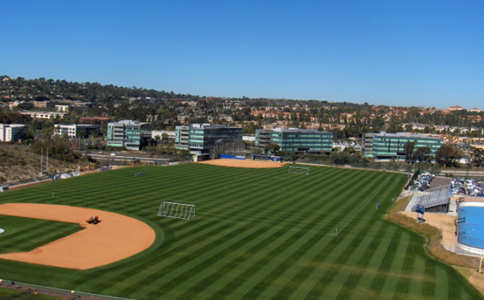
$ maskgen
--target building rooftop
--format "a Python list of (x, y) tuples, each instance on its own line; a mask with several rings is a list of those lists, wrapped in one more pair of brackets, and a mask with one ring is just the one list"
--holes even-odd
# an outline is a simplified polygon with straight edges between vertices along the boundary
[(197, 123), (190, 124), (192, 128), (201, 129), (208, 129), (225, 128), (241, 128), (239, 127), (232, 126), (228, 126), (221, 124), (215, 124), (205, 123), (201, 124)]
[(132, 125), (140, 125), (149, 124), (145, 122), (141, 122), (134, 120), (118, 120), (120, 121), (110, 122), (108, 123), (111, 124), (115, 124)]
[(416, 134), (405, 132), (390, 133), (384, 132), (378, 132), (380, 133), (375, 133), (369, 134), (375, 136), (395, 137), (401, 137), (420, 138), (438, 138), (440, 139), (441, 137), (437, 135), (421, 134)]
[(305, 133), (321, 133), (324, 131), (321, 131), (313, 129), (309, 129), (293, 128), (286, 128), (288, 129), (282, 128), (274, 128), (273, 131), (280, 132), (288, 132)]
[(100, 116), (96, 116), (94, 117), (81, 117), (81, 120), (90, 120), (107, 121), (111, 119), (108, 117)]
[(23, 124), (13, 123), (10, 124), (0, 123), (0, 125), (2, 125), (6, 127), (24, 127), (27, 125)]

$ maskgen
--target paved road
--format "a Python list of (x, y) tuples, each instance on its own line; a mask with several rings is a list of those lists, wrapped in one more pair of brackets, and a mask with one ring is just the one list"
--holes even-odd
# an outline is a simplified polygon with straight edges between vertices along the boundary
[(443, 170), (440, 172), (442, 175), (449, 174), (449, 175), (451, 174), (458, 177), (468, 177), (466, 176), (473, 177), (484, 177), (484, 171), (476, 171), (458, 170)]

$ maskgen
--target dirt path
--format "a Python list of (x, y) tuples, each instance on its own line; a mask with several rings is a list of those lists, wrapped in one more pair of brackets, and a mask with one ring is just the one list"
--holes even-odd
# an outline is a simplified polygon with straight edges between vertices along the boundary
[(211, 160), (199, 162), (201, 164), (202, 164), (231, 167), (246, 168), (278, 168), (283, 167), (286, 163), (275, 162), (271, 161), (253, 160), (249, 160), (227, 159), (214, 159), (216, 160)]
[[(70, 235), (34, 249), (28, 252), (20, 252), (1, 254), (0, 258), (31, 263), (65, 268), (85, 270), (109, 264), (127, 258), (140, 252), (151, 246), (155, 240), (155, 232), (150, 226), (136, 219), (115, 213), (94, 209), (61, 205), (16, 203), (0, 204), (0, 214), (14, 216), (74, 223), (79, 223), (84, 229)], [(87, 224), (86, 220), (90, 217), (97, 215), (103, 221), (96, 225)]]

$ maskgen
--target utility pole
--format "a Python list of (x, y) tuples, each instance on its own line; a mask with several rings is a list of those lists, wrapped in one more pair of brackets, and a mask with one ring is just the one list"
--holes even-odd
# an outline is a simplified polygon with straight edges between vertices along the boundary
[(49, 156), (48, 151), (48, 146), (46, 149), (47, 153), (46, 158), (46, 172), (48, 175), (48, 167), (49, 169), (48, 160)]
[(40, 164), (40, 173), (42, 176), (42, 169), (43, 165), (42, 167), (42, 161), (43, 149), (41, 146)]

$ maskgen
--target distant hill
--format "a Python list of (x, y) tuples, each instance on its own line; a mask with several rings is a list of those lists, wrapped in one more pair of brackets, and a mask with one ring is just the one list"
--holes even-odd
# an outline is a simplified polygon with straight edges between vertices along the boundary
[[(187, 94), (182, 94), (160, 90), (148, 89), (133, 87), (122, 87), (109, 84), (105, 85), (94, 82), (72, 82), (64, 80), (58, 80), (41, 78), (33, 79), (25, 79), (21, 77), (13, 78), (6, 75), (0, 75), (0, 99), (9, 100), (59, 100), (63, 99), (87, 101), (92, 102), (110, 102), (118, 100), (134, 99), (139, 100), (149, 100), (150, 102), (166, 100), (182, 101), (199, 100), (230, 100), (266, 102), (272, 102), (282, 104), (293, 102), (308, 103), (306, 102), (328, 103), (327, 101), (313, 100), (287, 99), (250, 98), (246, 97), (235, 98), (203, 96)], [(344, 102), (342, 104), (346, 106), (351, 105), (360, 105)], [(335, 106), (340, 103), (334, 103)]]
[(123, 87), (112, 85), (104, 85), (94, 82), (85, 82), (83, 83), (41, 78), (28, 80), (21, 77), (13, 78), (4, 75), (0, 77), (0, 97), (4, 99), (33, 100), (48, 100), (64, 99), (97, 102), (103, 102), (134, 98), (158, 100), (187, 99), (197, 99), (201, 97), (190, 95), (178, 94), (171, 92), (162, 91), (132, 87)]

